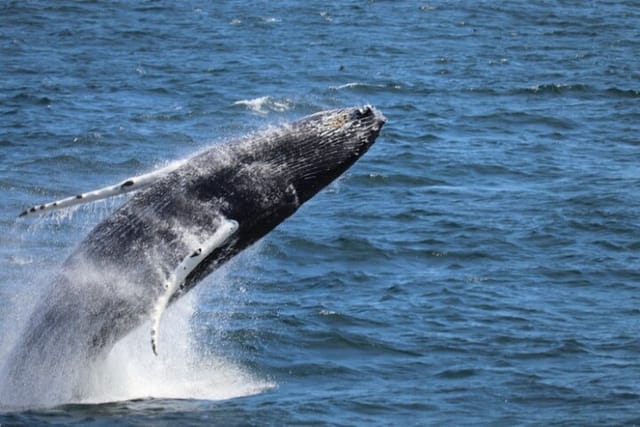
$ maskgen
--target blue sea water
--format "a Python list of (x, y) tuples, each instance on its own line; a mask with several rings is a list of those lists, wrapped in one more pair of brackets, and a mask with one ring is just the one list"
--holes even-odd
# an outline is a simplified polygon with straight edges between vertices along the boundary
[(173, 344), (165, 358), (150, 357), (146, 331), (129, 336), (117, 350), (90, 399), (52, 407), (0, 411), (1, 425), (620, 425), (640, 424), (640, 10), (636, 1), (354, 1), (330, 2), (284, 0), (242, 2), (2, 1), (0, 9), (0, 362), (20, 336), (20, 326), (64, 259), (92, 228), (125, 200), (120, 198), (34, 219), (16, 219), (25, 207), (121, 181), (211, 145), (327, 108), (372, 103), (389, 119), (376, 144), (353, 168), (255, 246), (200, 284), (196, 293), (175, 305), (164, 325)]

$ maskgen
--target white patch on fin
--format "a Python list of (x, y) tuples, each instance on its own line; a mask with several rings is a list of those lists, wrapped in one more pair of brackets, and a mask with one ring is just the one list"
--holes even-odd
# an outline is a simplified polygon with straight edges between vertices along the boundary
[(109, 186), (88, 192), (69, 197), (45, 204), (34, 206), (22, 212), (18, 217), (23, 217), (31, 214), (47, 212), (52, 210), (65, 208), (98, 200), (104, 199), (139, 190), (148, 187), (162, 177), (177, 169), (185, 163), (184, 159), (183, 161), (173, 162), (167, 166), (149, 173), (129, 178), (116, 185)]
[(237, 230), (239, 226), (237, 221), (223, 218), (220, 225), (212, 236), (208, 239), (198, 248), (182, 260), (182, 261), (167, 279), (164, 285), (165, 291), (157, 301), (152, 311), (151, 345), (153, 353), (157, 355), (157, 349), (158, 335), (161, 317), (167, 306), (171, 298), (177, 290), (184, 282), (190, 273), (210, 254), (216, 249), (222, 246)]

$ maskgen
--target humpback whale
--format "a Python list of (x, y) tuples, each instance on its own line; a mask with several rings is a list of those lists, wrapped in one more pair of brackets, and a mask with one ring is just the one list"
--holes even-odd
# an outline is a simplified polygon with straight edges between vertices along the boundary
[[(150, 352), (162, 351), (161, 319), (164, 309), (190, 290), (209, 273), (264, 236), (292, 214), (304, 203), (353, 165), (373, 144), (386, 120), (374, 107), (368, 105), (320, 112), (294, 122), (211, 147), (189, 158), (148, 174), (133, 177), (115, 185), (26, 209), (20, 216), (24, 217), (130, 192), (134, 195), (91, 231), (66, 260), (27, 322), (22, 338), (11, 352), (2, 372), (3, 383), (0, 387), (0, 403), (20, 405), (53, 404), (82, 399), (77, 386), (93, 361), (105, 356), (117, 341), (139, 326), (150, 322)], [(49, 390), (54, 383), (58, 390)]]

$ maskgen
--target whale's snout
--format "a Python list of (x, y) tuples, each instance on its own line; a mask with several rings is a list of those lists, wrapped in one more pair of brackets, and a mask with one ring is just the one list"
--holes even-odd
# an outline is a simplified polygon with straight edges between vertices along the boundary
[(379, 128), (386, 123), (387, 119), (381, 112), (370, 105), (366, 105), (356, 109), (352, 114), (352, 120), (369, 120), (376, 124)]

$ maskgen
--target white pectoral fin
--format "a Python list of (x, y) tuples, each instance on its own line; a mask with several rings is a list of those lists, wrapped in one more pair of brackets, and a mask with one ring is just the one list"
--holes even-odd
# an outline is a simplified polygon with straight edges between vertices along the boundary
[(19, 217), (30, 215), (37, 213), (42, 213), (57, 209), (61, 209), (108, 198), (139, 190), (149, 186), (162, 177), (173, 171), (182, 165), (185, 161), (174, 162), (167, 166), (149, 173), (129, 178), (116, 185), (109, 186), (44, 204), (40, 205), (34, 206), (22, 212)]
[(182, 261), (169, 277), (165, 283), (165, 290), (157, 301), (152, 312), (151, 344), (153, 353), (157, 355), (157, 346), (160, 322), (162, 316), (171, 298), (193, 270), (208, 256), (216, 249), (224, 245), (227, 241), (237, 230), (239, 226), (237, 221), (223, 218), (220, 225), (212, 236), (205, 241), (194, 251), (182, 260)]

